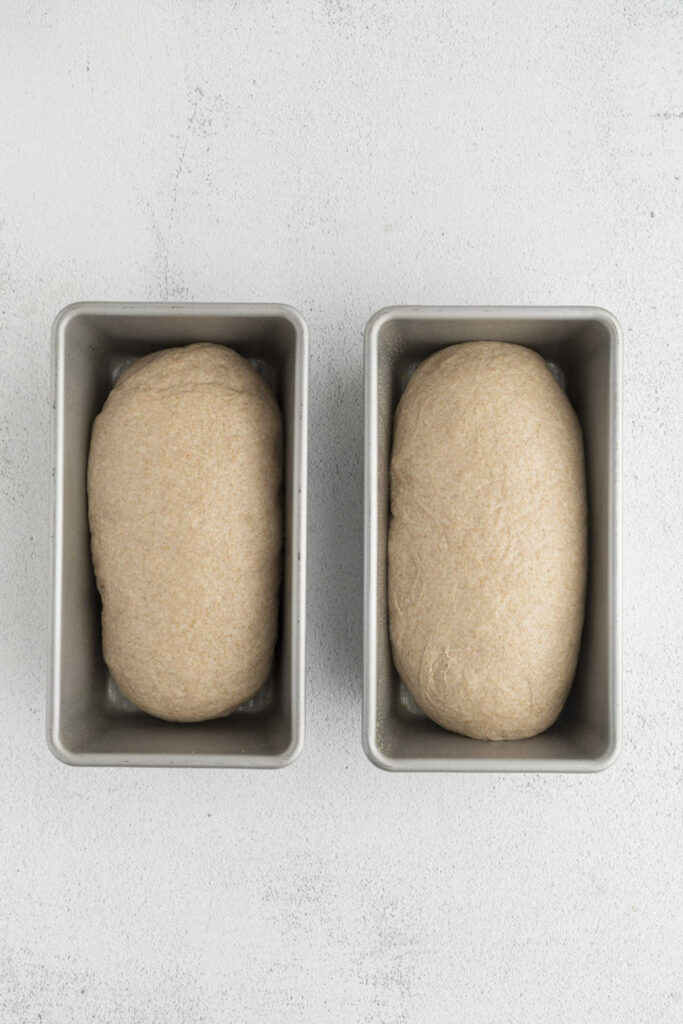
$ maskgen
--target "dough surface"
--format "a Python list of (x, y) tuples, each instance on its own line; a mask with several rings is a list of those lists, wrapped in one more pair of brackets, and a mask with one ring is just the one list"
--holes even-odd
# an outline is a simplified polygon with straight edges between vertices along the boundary
[(224, 716), (249, 699), (267, 679), (276, 641), (282, 534), (281, 489), (282, 467), (282, 430), (280, 409), (264, 380), (248, 362), (231, 349), (216, 344), (197, 344), (156, 352), (138, 360), (118, 378), (93, 426), (88, 466), (88, 492), (92, 558), (102, 601), (103, 655), (121, 692), (144, 711), (170, 721), (195, 721)]
[(391, 465), (391, 514), (388, 545), (388, 592), (390, 633), (394, 664), (414, 699), (429, 717), (447, 729), (480, 739), (514, 739), (534, 736), (548, 728), (559, 715), (573, 681), (583, 627), (587, 557), (587, 510), (583, 445), (580, 424), (568, 400), (540, 356), (528, 348), (507, 343), (477, 342), (454, 345), (424, 360), (411, 379), (396, 410)]

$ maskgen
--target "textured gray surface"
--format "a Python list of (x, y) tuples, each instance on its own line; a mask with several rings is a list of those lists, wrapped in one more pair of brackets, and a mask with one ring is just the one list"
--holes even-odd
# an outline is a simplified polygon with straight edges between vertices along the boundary
[[(0, 1021), (188, 1022), (401, 1021), (679, 1021), (683, 1015), (681, 868), (681, 584), (680, 255), (682, 9), (674, 2), (418, 2), (122, 3), (108, 9), (72, 2), (3, 5), (0, 15), (0, 344), (0, 566)], [(625, 332), (624, 750), (616, 766), (601, 776), (390, 776), (371, 767), (360, 749), (362, 325), (374, 308), (392, 303), (597, 303), (615, 311)], [(48, 352), (51, 317), (67, 301), (84, 298), (281, 300), (301, 308), (311, 326), (308, 732), (305, 753), (293, 767), (277, 773), (69, 769), (49, 756), (43, 736), (46, 653)]]

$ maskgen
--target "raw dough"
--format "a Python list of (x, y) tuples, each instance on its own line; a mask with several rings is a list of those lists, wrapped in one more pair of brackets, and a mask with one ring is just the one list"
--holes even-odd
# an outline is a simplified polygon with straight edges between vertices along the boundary
[(219, 344), (197, 344), (157, 352), (136, 361), (118, 380), (93, 426), (88, 467), (89, 513), (93, 562), (102, 603), (103, 655), (121, 692), (143, 710), (170, 721), (195, 721), (227, 715), (258, 691), (269, 673), (276, 636), (282, 531), (281, 507), (282, 433), (280, 409), (262, 377), (236, 352)]
[(528, 348), (505, 343), (475, 341), (446, 348), (423, 362), (410, 381), (396, 411), (391, 469), (391, 519), (389, 533), (389, 622), (394, 661), (401, 678), (426, 714), (445, 728), (480, 739), (513, 739), (533, 736), (547, 729), (559, 715), (572, 683), (578, 656), (584, 613), (587, 548), (587, 510), (582, 434), (575, 412), (541, 357)]

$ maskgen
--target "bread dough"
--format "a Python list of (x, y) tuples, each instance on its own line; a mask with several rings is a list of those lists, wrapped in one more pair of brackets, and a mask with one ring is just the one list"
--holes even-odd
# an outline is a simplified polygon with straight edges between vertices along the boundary
[(170, 721), (196, 721), (226, 715), (251, 697), (267, 679), (276, 638), (282, 533), (281, 499), (282, 431), (280, 410), (264, 379), (236, 352), (219, 344), (196, 344), (153, 353), (136, 361), (118, 380), (93, 426), (88, 466), (88, 492), (92, 555), (102, 606), (103, 655), (121, 692), (144, 711)]
[(574, 678), (583, 623), (587, 556), (587, 507), (582, 433), (575, 412), (541, 357), (527, 348), (507, 343), (475, 342), (449, 346), (423, 362), (410, 380), (396, 412), (391, 467), (391, 516), (388, 545), (388, 588), (390, 635), (395, 666), (418, 705), (442, 727), (479, 739), (513, 739), (533, 736), (547, 729), (559, 715)]

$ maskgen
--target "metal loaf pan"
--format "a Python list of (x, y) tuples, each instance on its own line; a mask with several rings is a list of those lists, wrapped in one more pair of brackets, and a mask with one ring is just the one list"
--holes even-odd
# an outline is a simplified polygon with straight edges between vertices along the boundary
[[(52, 545), (52, 620), (47, 721), (48, 745), (58, 758), (72, 765), (129, 765), (255, 768), (282, 767), (295, 759), (303, 745), (304, 709), (305, 563), (307, 424), (307, 326), (298, 312), (284, 305), (85, 303), (65, 307), (54, 322), (52, 350), (53, 398), (52, 467), (53, 482)], [(91, 425), (121, 369), (140, 356), (159, 349), (204, 341), (229, 345), (251, 361), (269, 382), (282, 409), (284, 425), (284, 557), (279, 635), (271, 677), (253, 700), (228, 717), (195, 724), (168, 723), (144, 714), (121, 696), (102, 658), (99, 598), (91, 565), (87, 514), (86, 471)]]
[[(379, 311), (368, 323), (365, 335), (365, 601), (363, 741), (367, 756), (381, 769), (411, 771), (597, 771), (608, 767), (618, 755), (621, 736), (620, 634), (620, 420), (621, 346), (620, 327), (612, 315), (602, 309), (577, 307), (395, 307)], [(545, 734), (517, 741), (479, 741), (446, 731), (428, 719), (413, 702), (392, 664), (387, 618), (387, 537), (389, 514), (389, 471), (393, 417), (399, 398), (416, 366), (432, 353), (451, 344), (477, 340), (495, 340), (523, 344), (541, 353), (560, 379), (581, 421), (585, 445), (589, 507), (589, 568), (586, 616), (579, 661), (572, 690), (560, 718)]]

